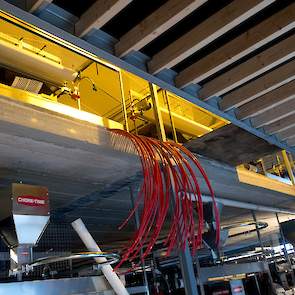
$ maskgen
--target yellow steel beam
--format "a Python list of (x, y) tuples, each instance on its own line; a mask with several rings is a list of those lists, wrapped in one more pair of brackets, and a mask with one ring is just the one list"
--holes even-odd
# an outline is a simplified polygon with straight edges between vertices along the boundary
[(14, 88), (0, 83), (0, 96), (4, 97), (24, 103), (39, 107), (47, 110), (67, 116), (100, 126), (106, 127), (108, 128), (123, 129), (123, 125), (115, 121), (102, 117), (83, 111), (74, 108), (57, 102), (50, 97), (52, 96), (43, 95), (39, 95), (19, 89)]
[(239, 181), (243, 183), (275, 191), (293, 196), (295, 196), (295, 186), (281, 182), (278, 180), (269, 178), (269, 177), (248, 170), (241, 166), (238, 166), (236, 169)]

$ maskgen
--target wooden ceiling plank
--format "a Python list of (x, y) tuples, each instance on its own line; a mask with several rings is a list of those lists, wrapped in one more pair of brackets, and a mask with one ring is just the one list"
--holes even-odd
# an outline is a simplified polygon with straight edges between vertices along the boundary
[(82, 37), (88, 33), (92, 29), (99, 29), (116, 15), (133, 0), (98, 0), (84, 13), (83, 13), (79, 20), (75, 25), (75, 32), (77, 36)]
[(275, 122), (264, 127), (265, 131), (269, 134), (272, 134), (283, 131), (291, 127), (295, 126), (295, 114), (294, 114), (286, 117)]
[(284, 85), (249, 102), (241, 106), (237, 111), (237, 117), (242, 120), (251, 117), (258, 115), (278, 105), (294, 98), (295, 98), (295, 80), (294, 80)]
[(51, 3), (52, 3), (53, 0), (26, 0), (26, 10), (32, 13)]
[(252, 81), (225, 95), (220, 102), (220, 106), (222, 110), (226, 111), (232, 108), (238, 107), (251, 101), (261, 96), (294, 80), (295, 78), (295, 60), (293, 60), (279, 67)]
[(273, 46), (265, 50), (259, 54), (219, 76), (205, 84), (203, 86), (199, 93), (200, 98), (204, 99), (209, 98), (213, 96), (220, 96), (236, 88), (241, 85), (266, 72), (288, 60), (295, 57), (295, 35), (293, 35)]
[(294, 28), (295, 28), (294, 12), (295, 8), (295, 3), (278, 12), (229, 42), (185, 69), (176, 76), (176, 86), (180, 88), (192, 83), (198, 83), (228, 66), (243, 57), (257, 49)]
[(170, 68), (174, 66), (197, 51), (210, 43), (247, 19), (273, 2), (275, 0), (251, 0), (245, 1), (235, 0), (213, 15), (172, 43), (154, 56), (148, 64), (150, 73), (154, 74), (165, 68)]
[(282, 140), (284, 140), (295, 137), (295, 126), (294, 126), (292, 127), (291, 127), (283, 131), (277, 133), (276, 135)]
[(289, 116), (293, 114), (295, 114), (295, 99), (286, 102), (261, 114), (251, 119), (251, 121), (254, 127), (258, 128), (272, 123), (280, 120)]
[(169, 0), (154, 12), (133, 28), (123, 36), (122, 36), (120, 40), (115, 46), (115, 51), (117, 56), (123, 56), (134, 50), (139, 50), (162, 34), (180, 21), (203, 4), (208, 0)]

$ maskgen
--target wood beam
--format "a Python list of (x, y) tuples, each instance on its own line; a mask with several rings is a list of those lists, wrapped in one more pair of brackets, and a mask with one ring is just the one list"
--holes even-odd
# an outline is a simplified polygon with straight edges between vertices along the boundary
[(115, 51), (117, 56), (123, 56), (127, 54), (133, 50), (139, 50), (162, 34), (170, 28), (176, 24), (208, 0), (169, 0), (158, 9), (133, 28), (123, 36), (122, 36), (120, 40), (115, 46)]
[(246, 1), (234, 0), (234, 1), (207, 19), (187, 33), (155, 55), (154, 55), (152, 59), (148, 64), (150, 73), (154, 74), (165, 68), (171, 68), (200, 49), (213, 41), (247, 19), (273, 2), (275, 0), (250, 0)]
[(77, 36), (81, 37), (85, 35), (92, 29), (98, 29), (100, 28), (116, 15), (133, 0), (97, 0), (86, 12), (82, 14), (81, 18), (79, 20), (75, 25), (75, 31)]
[(283, 131), (291, 127), (295, 126), (295, 115), (290, 115), (286, 117), (275, 122), (264, 127), (265, 131), (270, 134), (272, 134)]
[(287, 129), (276, 134), (281, 140), (284, 140), (295, 137), (295, 126), (291, 127)]
[(237, 111), (237, 117), (242, 120), (251, 117), (255, 116), (274, 107), (291, 99), (295, 98), (295, 80), (294, 80), (268, 93), (257, 98), (252, 101), (241, 106)]
[(290, 115), (295, 114), (295, 99), (288, 101), (257, 116), (251, 119), (251, 121), (254, 127), (258, 128), (272, 123), (282, 119), (285, 118)]
[(26, 10), (32, 13), (50, 4), (53, 0), (25, 0)]
[(238, 107), (251, 101), (285, 84), (294, 80), (295, 78), (295, 60), (293, 60), (277, 68), (260, 77), (253, 81), (246, 84), (224, 96), (220, 103), (221, 109), (226, 111), (232, 108)]
[(197, 83), (216, 73), (224, 68), (257, 49), (294, 28), (295, 24), (294, 18), (295, 2), (293, 4), (278, 12), (229, 42), (224, 45), (205, 57), (201, 59), (182, 71), (176, 78), (176, 85), (179, 87), (183, 87), (191, 83)]
[(259, 54), (251, 58), (245, 62), (237, 66), (205, 84), (203, 86), (199, 93), (200, 98), (204, 99), (209, 98), (213, 96), (220, 96), (230, 91), (279, 65), (295, 56), (295, 35), (288, 38), (269, 48), (265, 50)]

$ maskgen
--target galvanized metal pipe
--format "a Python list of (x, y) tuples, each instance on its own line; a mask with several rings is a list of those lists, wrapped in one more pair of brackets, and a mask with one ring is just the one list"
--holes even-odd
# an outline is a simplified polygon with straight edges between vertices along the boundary
[[(217, 197), (215, 198), (217, 202), (222, 204), (225, 206), (233, 207), (237, 208), (246, 209), (257, 211), (271, 212), (278, 213), (295, 215), (295, 211), (279, 208), (260, 205), (239, 201), (228, 199)], [(202, 195), (202, 198), (203, 202), (210, 202), (212, 201), (212, 197), (207, 195)], [(196, 194), (191, 194), (193, 200), (196, 200), (195, 195)]]

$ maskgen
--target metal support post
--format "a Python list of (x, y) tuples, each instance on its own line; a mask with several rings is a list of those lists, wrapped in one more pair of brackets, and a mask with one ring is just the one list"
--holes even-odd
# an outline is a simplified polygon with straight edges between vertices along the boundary
[(286, 246), (286, 242), (280, 223), (278, 213), (276, 213), (276, 218), (278, 223), (280, 235), (283, 243), (283, 250), (285, 258), (291, 270), (291, 274), (293, 286), (295, 286), (295, 278), (293, 269), (292, 264), (292, 263), (288, 254), (287, 248)]
[[(195, 276), (194, 271), (193, 263), (189, 247), (188, 242), (186, 242), (185, 249), (184, 251), (180, 251), (179, 257), (182, 274), (186, 295), (198, 295), (196, 280)], [(158, 136), (161, 141), (165, 141), (167, 140), (164, 126), (161, 112), (159, 106), (158, 95), (157, 90), (157, 86), (151, 83), (149, 83), (154, 112), (156, 123), (157, 128)], [(176, 198), (174, 187), (174, 182), (171, 185), (172, 190), (171, 191), (172, 195)], [(175, 206), (175, 200), (172, 196), (172, 203), (174, 199), (174, 203), (173, 206)]]
[(122, 108), (125, 124), (125, 128), (128, 133), (129, 131), (128, 118), (127, 113), (125, 97), (123, 83), (122, 75), (121, 71), (118, 72), (119, 74), (120, 89), (121, 95), (122, 104)]
[(196, 269), (197, 267), (198, 282), (200, 287), (201, 295), (205, 295), (205, 292), (203, 283), (201, 279), (201, 271), (200, 264), (198, 256), (198, 253), (196, 253), (195, 257)]
[(161, 141), (166, 141), (166, 135), (163, 121), (161, 112), (159, 107), (159, 103), (157, 90), (157, 86), (151, 83), (149, 83), (149, 85), (152, 101), (153, 105), (153, 109), (155, 118), (158, 137)]
[[(179, 255), (179, 259), (180, 263), (182, 276), (184, 284), (185, 289), (185, 293), (188, 295), (198, 295), (198, 292), (196, 280), (193, 264), (193, 262), (189, 246), (187, 240), (186, 242), (184, 251), (180, 251)], [(171, 191), (172, 195), (171, 202), (172, 200), (172, 205), (175, 206), (175, 197), (176, 199), (175, 187), (172, 176), (171, 178)]]
[[(144, 282), (146, 286), (146, 294), (149, 295), (149, 288), (147, 276), (145, 262), (143, 256), (143, 251), (141, 248), (140, 253), (140, 257), (142, 265), (143, 276)], [(137, 231), (140, 225), (140, 221), (139, 218), (138, 209), (136, 209), (135, 214), (135, 221)], [(133, 209), (135, 205), (133, 191), (131, 186), (129, 187), (130, 193), (131, 202)]]
[(164, 90), (164, 97), (166, 101), (168, 112), (169, 114), (170, 122), (172, 130), (173, 138), (176, 143), (178, 143), (177, 136), (177, 135), (174, 122), (171, 112), (169, 100), (168, 94), (166, 90)]
[(263, 255), (263, 257), (265, 261), (267, 264), (267, 271), (269, 279), (271, 286), (272, 291), (273, 289), (273, 281), (270, 270), (269, 269), (268, 263), (266, 258), (264, 249), (261, 237), (259, 228), (258, 227), (256, 216), (255, 212), (252, 209), (251, 213), (252, 211), (253, 221), (254, 219), (257, 235), (260, 245)]
[(288, 172), (288, 174), (292, 184), (294, 185), (295, 184), (295, 180), (291, 164), (288, 157), (286, 150), (282, 150), (282, 154), (285, 166)]
[(259, 295), (261, 295), (261, 292), (259, 284), (257, 277), (257, 276), (258, 275), (254, 274), (255, 281), (258, 292)]
[(185, 289), (185, 293), (188, 295), (198, 295), (197, 285), (194, 271), (192, 258), (189, 247), (187, 242), (186, 241), (185, 250), (180, 252), (179, 256), (181, 269), (184, 285)]

